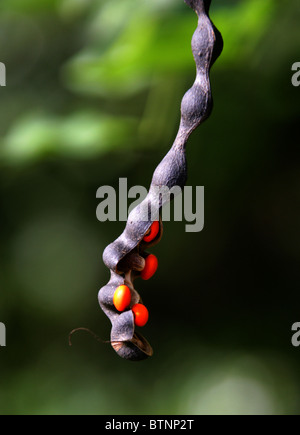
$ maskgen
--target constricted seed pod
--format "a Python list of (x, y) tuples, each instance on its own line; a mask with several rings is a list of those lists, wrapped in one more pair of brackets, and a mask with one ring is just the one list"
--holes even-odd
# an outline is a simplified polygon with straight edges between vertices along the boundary
[[(147, 197), (129, 215), (126, 226), (122, 234), (104, 250), (103, 257), (104, 264), (111, 270), (111, 278), (108, 284), (100, 289), (98, 298), (101, 308), (110, 320), (112, 325), (111, 334), (111, 344), (117, 354), (123, 358), (134, 361), (142, 360), (152, 355), (153, 351), (147, 340), (136, 331), (136, 326), (144, 326), (148, 319), (148, 311), (144, 306), (138, 293), (134, 288), (133, 282), (138, 275), (145, 279), (153, 275), (153, 270), (157, 268), (157, 264), (147, 265), (147, 259), (149, 255), (144, 251), (159, 242), (162, 236), (162, 224), (160, 216), (160, 212), (163, 205), (172, 199), (169, 195), (157, 195), (157, 190), (163, 188), (171, 189), (177, 186), (182, 189), (186, 183), (187, 175), (186, 157), (185, 150), (187, 141), (191, 133), (210, 115), (212, 107), (212, 100), (209, 76), (210, 68), (222, 51), (223, 45), (221, 34), (212, 23), (208, 15), (211, 0), (185, 0), (186, 4), (192, 8), (198, 15), (198, 25), (192, 39), (192, 50), (196, 65), (196, 78), (192, 87), (187, 91), (182, 100), (180, 126), (174, 143), (169, 151), (155, 170)], [(126, 286), (130, 289), (131, 297), (129, 306), (122, 305), (123, 310), (119, 311), (114, 304), (114, 295), (119, 286)]]

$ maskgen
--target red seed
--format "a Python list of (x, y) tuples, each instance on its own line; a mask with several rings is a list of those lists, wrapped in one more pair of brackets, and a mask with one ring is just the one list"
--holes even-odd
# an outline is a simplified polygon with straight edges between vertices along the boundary
[(132, 309), (134, 316), (135, 325), (141, 327), (145, 326), (148, 321), (149, 317), (149, 313), (146, 307), (142, 304), (135, 304), (132, 308)]
[(113, 302), (116, 309), (121, 312), (125, 310), (130, 305), (131, 299), (131, 293), (129, 287), (125, 285), (120, 285), (116, 290), (113, 297)]
[(143, 239), (144, 241), (148, 243), (154, 240), (158, 234), (159, 232), (160, 226), (159, 221), (154, 221), (151, 226), (150, 229), (150, 233), (145, 235)]
[(146, 257), (145, 262), (145, 266), (140, 275), (143, 280), (147, 280), (151, 278), (155, 273), (158, 267), (158, 261), (156, 256), (152, 254), (150, 254)]

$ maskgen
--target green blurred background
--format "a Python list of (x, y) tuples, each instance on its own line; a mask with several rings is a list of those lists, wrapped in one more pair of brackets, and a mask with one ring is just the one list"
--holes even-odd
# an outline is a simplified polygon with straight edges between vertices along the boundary
[(129, 187), (137, 184), (148, 187), (153, 170), (171, 145), (177, 131), (181, 97), (194, 81), (195, 67), (190, 48), (190, 40), (196, 26), (196, 15), (180, 0), (0, 0), (0, 60), (7, 66), (7, 87), (0, 88), (0, 286), (0, 320), (7, 326), (7, 347), (0, 350), (0, 414), (291, 414), (300, 412), (300, 349), (291, 346), (291, 325), (299, 320), (299, 209), (299, 90), (291, 85), (291, 65), (299, 59), (300, 27), (300, 5), (298, 0), (212, 0), (211, 17), (224, 36), (225, 47), (211, 74), (214, 108), (211, 118), (194, 133), (188, 145), (189, 186), (205, 186), (205, 229), (199, 233), (185, 233), (185, 222), (165, 223), (163, 240), (151, 251), (159, 257), (159, 269), (153, 280), (135, 283), (150, 311), (150, 320), (143, 332), (154, 348), (154, 357), (141, 363), (130, 363), (119, 358), (108, 344), (100, 344), (82, 331), (73, 337), (73, 347), (68, 347), (68, 332), (78, 326), (90, 327), (105, 340), (109, 339), (110, 323), (98, 306), (97, 291), (109, 280), (109, 273), (102, 262), (102, 250), (122, 232), (125, 222), (99, 222), (96, 218), (96, 189), (104, 184), (118, 187), (118, 177), (127, 177)]

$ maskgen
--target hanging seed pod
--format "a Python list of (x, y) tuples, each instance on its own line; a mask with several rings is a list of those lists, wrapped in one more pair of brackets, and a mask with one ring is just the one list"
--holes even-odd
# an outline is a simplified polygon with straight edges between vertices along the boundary
[(131, 270), (138, 271), (142, 271), (145, 267), (145, 259), (142, 257), (134, 250), (128, 254), (118, 262), (117, 270), (119, 274), (120, 273), (127, 272)]
[[(143, 326), (147, 323), (149, 314), (133, 284), (134, 279), (138, 276), (148, 280), (155, 272), (157, 267), (157, 258), (148, 254), (144, 251), (159, 242), (162, 236), (162, 224), (161, 219), (153, 219), (151, 212), (155, 211), (158, 217), (162, 207), (171, 197), (157, 197), (155, 188), (165, 186), (169, 189), (175, 186), (184, 187), (187, 177), (187, 173), (185, 147), (190, 134), (210, 115), (212, 107), (212, 99), (210, 86), (209, 73), (211, 67), (223, 49), (223, 41), (220, 33), (211, 22), (208, 15), (211, 0), (185, 0), (185, 3), (195, 11), (198, 17), (198, 25), (192, 39), (192, 50), (196, 65), (196, 79), (192, 87), (187, 91), (182, 100), (181, 107), (181, 119), (178, 133), (173, 145), (154, 172), (148, 195), (141, 204), (131, 211), (124, 231), (117, 239), (106, 248), (103, 254), (103, 260), (105, 264), (111, 271), (111, 278), (108, 284), (100, 289), (99, 296), (99, 302), (102, 309), (112, 323), (111, 338), (112, 346), (119, 356), (126, 359), (135, 361), (145, 359), (153, 354), (152, 348), (146, 339), (135, 330), (136, 326)], [(129, 289), (131, 297), (129, 303), (129, 295), (124, 286)]]

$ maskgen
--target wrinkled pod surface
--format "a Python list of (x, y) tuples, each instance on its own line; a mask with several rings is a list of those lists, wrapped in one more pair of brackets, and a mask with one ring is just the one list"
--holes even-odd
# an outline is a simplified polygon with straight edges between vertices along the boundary
[[(136, 326), (142, 326), (148, 321), (148, 312), (133, 284), (134, 280), (138, 277), (149, 279), (155, 272), (157, 265), (156, 256), (147, 253), (147, 249), (159, 242), (162, 236), (162, 224), (159, 214), (161, 208), (170, 197), (157, 197), (155, 193), (156, 189), (165, 186), (169, 189), (175, 186), (184, 187), (187, 175), (185, 148), (188, 139), (193, 130), (199, 126), (210, 114), (212, 107), (212, 99), (210, 86), (209, 73), (211, 67), (222, 51), (223, 43), (221, 35), (212, 23), (208, 15), (211, 0), (185, 0), (185, 3), (195, 11), (198, 17), (198, 25), (192, 39), (192, 50), (196, 65), (196, 78), (192, 87), (187, 91), (182, 100), (181, 107), (181, 118), (178, 133), (172, 147), (157, 167), (154, 172), (148, 195), (143, 202), (130, 212), (124, 232), (104, 250), (103, 257), (104, 264), (111, 270), (111, 278), (107, 285), (100, 289), (98, 299), (102, 309), (109, 319), (112, 325), (111, 334), (111, 345), (120, 357), (134, 361), (142, 360), (152, 355), (153, 351), (147, 340), (136, 330)], [(157, 218), (153, 220), (153, 209), (156, 213)]]

